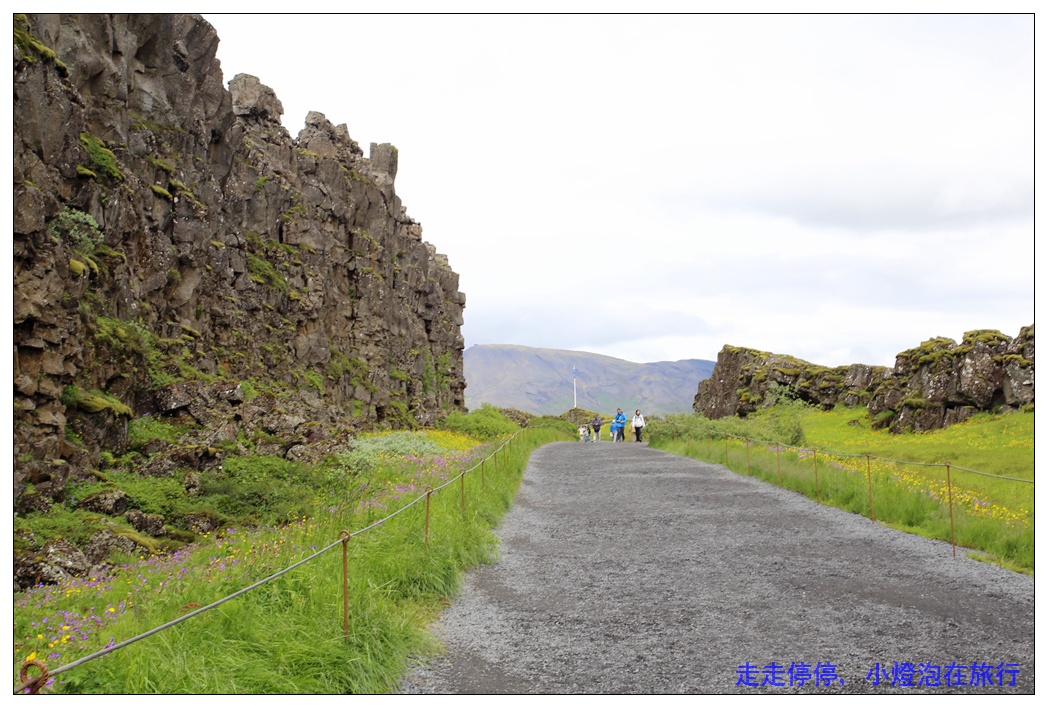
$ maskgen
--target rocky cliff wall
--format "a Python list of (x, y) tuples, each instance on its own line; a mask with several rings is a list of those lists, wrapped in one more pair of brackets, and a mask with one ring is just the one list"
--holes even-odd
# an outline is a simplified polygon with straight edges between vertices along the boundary
[(297, 139), (280, 126), (280, 100), (253, 76), (238, 75), (224, 88), (214, 28), (193, 15), (41, 15), (15, 16), (13, 179), (15, 498), (30, 487), (36, 499), (61, 500), (69, 473), (88, 473), (104, 450), (118, 455), (126, 445), (127, 420), (144, 415), (168, 415), (207, 429), (200, 448), (214, 453), (213, 442), (239, 440), (246, 430), (263, 429), (274, 439), (273, 452), (308, 456), (309, 445), (358, 427), (428, 423), (464, 403), (462, 316), (465, 300), (446, 258), (425, 242), (394, 191), (398, 152), (391, 144), (371, 145), (368, 158), (343, 126), (312, 112)]
[(733, 415), (744, 416), (773, 403), (782, 395), (831, 409), (834, 405), (867, 405), (875, 425), (896, 431), (938, 429), (969, 418), (974, 412), (1025, 409), (1034, 404), (1034, 328), (1031, 324), (1012, 338), (992, 329), (967, 332), (959, 344), (948, 338), (936, 338), (897, 355), (894, 368), (858, 364), (832, 368), (818, 366), (793, 357), (726, 345), (720, 352), (711, 377), (700, 382), (693, 410), (713, 419)]

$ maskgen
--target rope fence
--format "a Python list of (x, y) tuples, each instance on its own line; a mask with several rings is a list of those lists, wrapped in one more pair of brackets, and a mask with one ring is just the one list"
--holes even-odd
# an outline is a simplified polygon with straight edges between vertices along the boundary
[[(890, 464), (944, 468), (946, 475), (947, 503), (949, 509), (952, 552), (956, 556), (956, 538), (953, 494), (952, 471), (956, 470), (990, 478), (1028, 484), (1035, 484), (1033, 479), (1023, 479), (979, 471), (957, 466), (948, 461), (940, 463), (907, 461), (878, 456), (867, 452), (861, 453), (834, 452), (790, 445), (774, 440), (753, 439), (715, 430), (703, 430), (707, 448), (707, 457), (712, 458), (712, 442), (714, 438), (723, 438), (724, 446), (724, 465), (729, 467), (729, 440), (733, 439), (745, 443), (746, 453), (746, 473), (751, 475), (751, 459), (750, 450), (754, 444), (775, 449), (777, 485), (783, 487), (781, 464), (781, 450), (793, 450), (801, 455), (810, 454), (813, 461), (815, 488), (815, 494), (818, 502), (822, 504), (818, 470), (818, 453), (827, 459), (842, 458), (865, 459), (865, 469), (868, 485), (868, 499), (871, 520), (876, 520), (873, 489), (872, 460)], [(670, 428), (673, 441), (678, 438), (679, 432), (677, 424), (671, 421), (662, 421), (659, 423)], [(696, 440), (692, 430), (688, 430), (687, 439)]]
[[(508, 454), (515, 439), (529, 429), (522, 429), (515, 433), (479, 462), (436, 487), (427, 486), (420, 495), (383, 517), (353, 532), (342, 530), (337, 538), (312, 554), (239, 590), (159, 626), (52, 670), (39, 660), (25, 660), (19, 673), (20, 684), (14, 690), (14, 694), (35, 694), (51, 678), (126, 647), (200, 615), (266, 584), (324, 555), (338, 546), (342, 546), (343, 633), (349, 634), (349, 569), (348, 544), (351, 539), (381, 526), (425, 500), (425, 547), (429, 547), (431, 499), (433, 495), (459, 483), (460, 506), (464, 513), (466, 506), (466, 476), (479, 470), (481, 492), (486, 488), (486, 466), (490, 462), (497, 473), (500, 460), (503, 467), (508, 463)], [(713, 430), (703, 430), (708, 455), (711, 459), (713, 439), (723, 438), (724, 447), (724, 465), (730, 465), (730, 440), (744, 442), (746, 451), (746, 474), (752, 474), (751, 450), (755, 444), (774, 450), (778, 485), (783, 488), (781, 457), (783, 450), (812, 455), (816, 496), (821, 504), (821, 491), (818, 462), (819, 455), (828, 461), (836, 458), (865, 459), (865, 469), (868, 485), (870, 516), (875, 521), (872, 460), (893, 464), (945, 468), (953, 555), (957, 555), (953, 499), (952, 471), (956, 470), (984, 477), (1029, 484), (1035, 481), (982, 472), (953, 465), (949, 462), (939, 463), (917, 462), (886, 458), (867, 453), (845, 453), (799, 447), (772, 440), (755, 439)], [(677, 425), (662, 420), (659, 424), (669, 426), (673, 440), (681, 436)], [(37, 669), (40, 674), (34, 677), (29, 676), (30, 669)], [(686, 439), (697, 441), (692, 429)]]
[[(465, 512), (465, 479), (468, 474), (479, 469), (481, 473), (481, 491), (485, 488), (484, 478), (486, 462), (491, 461), (497, 472), (500, 452), (503, 467), (507, 464), (509, 450), (515, 438), (525, 432), (526, 428), (518, 431), (504, 441), (500, 447), (476, 464), (436, 487), (426, 487), (422, 494), (391, 513), (352, 533), (342, 529), (337, 539), (305, 558), (229, 595), (152, 629), (52, 670), (39, 660), (24, 661), (19, 673), (21, 684), (14, 688), (14, 694), (38, 694), (39, 689), (51, 678), (126, 647), (200, 615), (268, 583), (320, 557), (339, 545), (343, 548), (343, 631), (347, 636), (349, 629), (348, 544), (350, 539), (379, 527), (425, 499), (426, 503), (425, 520), (425, 546), (429, 546), (430, 502), (432, 495), (460, 481), (461, 510)], [(30, 668), (36, 668), (41, 673), (33, 678), (29, 676)]]

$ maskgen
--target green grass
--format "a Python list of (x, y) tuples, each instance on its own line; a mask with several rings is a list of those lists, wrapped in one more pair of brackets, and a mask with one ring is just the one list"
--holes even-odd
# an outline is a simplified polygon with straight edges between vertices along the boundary
[(873, 430), (868, 422), (866, 408), (840, 409), (830, 412), (814, 412), (804, 417), (803, 425), (810, 446), (845, 452), (869, 452), (878, 456), (930, 463), (950, 462), (954, 465), (1000, 475), (1033, 479), (1033, 412), (1002, 415), (979, 414), (967, 422), (930, 433), (892, 434), (886, 430)]
[[(464, 569), (496, 559), (498, 545), (492, 529), (511, 504), (531, 450), (551, 441), (566, 439), (562, 431), (550, 428), (523, 431), (508, 448), (469, 474), (432, 494), (427, 514), (425, 488), (437, 488), (497, 449), (500, 439), (480, 445), (457, 432), (421, 431), (439, 446), (439, 454), (394, 457), (394, 448), (426, 453), (400, 436), (370, 446), (388, 455), (380, 466), (366, 474), (334, 458), (323, 480), (312, 485), (318, 499), (307, 517), (291, 515), (279, 527), (225, 529), (181, 550), (128, 565), (110, 577), (38, 588), (15, 596), (15, 673), (27, 657), (45, 660), (51, 670), (209, 604), (336, 542), (342, 530), (354, 532), (421, 497), (419, 501), (383, 524), (353, 536), (347, 543), (349, 567), (349, 630), (343, 629), (342, 544), (278, 579), (167, 630), (57, 676), (47, 691), (61, 693), (246, 693), (384, 693), (395, 689), (412, 656), (432, 655), (440, 649), (426, 628), (458, 589)], [(286, 460), (269, 459), (235, 464), (228, 474), (260, 483), (302, 477)]]
[(895, 528), (950, 542), (954, 532), (957, 545), (986, 553), (1002, 565), (1032, 574), (1034, 567), (1034, 484), (983, 475), (988, 474), (1029, 480), (1033, 479), (1033, 413), (1021, 413), (1000, 416), (982, 415), (937, 432), (896, 435), (870, 428), (866, 409), (838, 409), (828, 413), (793, 403), (776, 407), (748, 419), (728, 418), (716, 421), (694, 416), (671, 416), (650, 426), (651, 446), (675, 453), (724, 464), (736, 472), (751, 475), (804, 494), (823, 503), (864, 515)]
[(159, 417), (149, 416), (144, 416), (131, 421), (128, 426), (128, 438), (129, 446), (133, 449), (140, 449), (153, 440), (160, 440), (173, 444), (177, 444), (182, 436), (192, 428), (187, 426), (174, 424)]

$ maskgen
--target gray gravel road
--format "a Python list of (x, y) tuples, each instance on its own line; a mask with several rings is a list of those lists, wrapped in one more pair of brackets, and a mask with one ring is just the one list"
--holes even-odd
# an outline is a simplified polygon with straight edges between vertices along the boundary
[(713, 465), (659, 452), (641, 444), (559, 443), (540, 448), (532, 456), (515, 504), (500, 526), (501, 561), (469, 572), (462, 591), (434, 628), (447, 652), (414, 669), (401, 685), (402, 693), (513, 694), (878, 692), (1032, 693), (1034, 689), (1033, 579), (952, 553), (949, 544), (905, 534)]

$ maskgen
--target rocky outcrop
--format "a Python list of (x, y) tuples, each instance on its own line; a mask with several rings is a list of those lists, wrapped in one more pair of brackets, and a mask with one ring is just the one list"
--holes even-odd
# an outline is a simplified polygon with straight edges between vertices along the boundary
[(919, 431), (938, 429), (963, 420), (980, 411), (1008, 411), (1034, 405), (1034, 327), (1024, 327), (1014, 339), (994, 330), (968, 331), (959, 344), (948, 338), (936, 338), (924, 342), (918, 347), (899, 353), (890, 377), (872, 391), (869, 403), (870, 414), (877, 423), (894, 431), (909, 429)]
[(726, 345), (718, 355), (717, 362), (710, 377), (700, 382), (694, 405), (694, 410), (712, 419), (728, 416), (746, 416), (760, 408), (772, 405), (782, 396), (798, 399), (830, 409), (838, 403), (853, 405), (869, 402), (869, 390), (886, 379), (888, 368), (860, 365), (831, 368), (816, 365), (794, 357)]
[[(217, 436), (200, 442), (206, 448), (268, 424), (290, 438), (308, 422), (334, 436), (356, 427), (429, 423), (464, 404), (462, 317), (465, 300), (446, 258), (422, 239), (422, 226), (409, 217), (394, 190), (398, 155), (394, 146), (371, 144), (368, 158), (343, 126), (313, 112), (296, 139), (280, 125), (281, 101), (255, 77), (238, 75), (225, 87), (215, 52), (219, 39), (209, 23), (193, 15), (15, 15), (13, 175), (14, 347), (15, 428), (13, 449), (15, 500), (26, 492), (60, 502), (69, 473), (97, 467), (103, 450), (119, 456), (127, 445), (127, 421), (146, 414), (190, 417)], [(248, 398), (258, 408), (281, 413), (244, 414)]]
[(722, 348), (710, 378), (700, 382), (693, 410), (713, 419), (734, 415), (743, 417), (784, 397), (805, 401), (829, 409), (837, 405), (867, 405), (875, 425), (896, 431), (938, 429), (966, 419), (976, 412), (1026, 409), (1034, 404), (1034, 328), (1031, 324), (1012, 339), (995, 330), (968, 331), (959, 344), (948, 338), (936, 338), (897, 355), (894, 368), (860, 365), (826, 368), (793, 357), (731, 346)]

